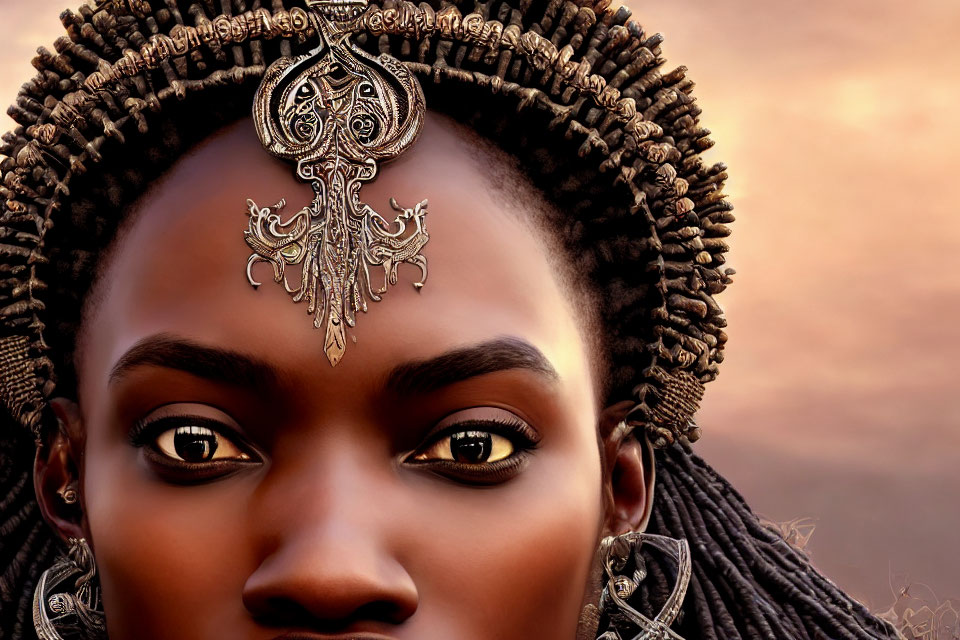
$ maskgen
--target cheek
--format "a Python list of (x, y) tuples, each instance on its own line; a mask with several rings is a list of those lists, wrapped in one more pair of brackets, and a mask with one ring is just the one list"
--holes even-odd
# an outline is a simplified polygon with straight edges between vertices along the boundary
[(104, 605), (111, 640), (176, 638), (183, 640), (218, 637), (218, 629), (239, 629), (246, 615), (241, 602), (242, 584), (251, 571), (244, 543), (244, 506), (250, 478), (239, 478), (198, 488), (161, 485), (140, 469), (132, 452), (118, 450), (103, 455), (95, 449), (88, 452), (85, 488), (87, 516), (103, 590)]
[(514, 484), (491, 490), (459, 489), (440, 510), (444, 517), (431, 523), (429, 557), (435, 570), (429, 580), (420, 580), (423, 608), (442, 607), (437, 618), (456, 619), (454, 638), (477, 640), (491, 638), (524, 640), (573, 638), (589, 573), (598, 541), (601, 513), (599, 459), (593, 460), (583, 451), (574, 458), (537, 451), (542, 454)]

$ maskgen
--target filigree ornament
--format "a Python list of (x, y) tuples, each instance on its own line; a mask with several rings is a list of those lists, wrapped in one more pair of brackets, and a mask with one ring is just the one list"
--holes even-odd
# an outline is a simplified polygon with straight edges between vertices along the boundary
[[(413, 144), (422, 127), (426, 103), (418, 81), (397, 59), (385, 54), (373, 57), (350, 42), (350, 23), (359, 16), (367, 1), (306, 1), (321, 44), (306, 55), (280, 58), (267, 69), (254, 100), (254, 119), (261, 142), (272, 155), (296, 162), (296, 176), (310, 183), (315, 193), (312, 202), (284, 222), (279, 215), (286, 202), (263, 208), (248, 199), (250, 220), (244, 238), (253, 251), (247, 262), (247, 278), (254, 287), (259, 286), (251, 270), (261, 261), (272, 264), (276, 283), (281, 283), (296, 303), (304, 300), (317, 328), (325, 327), (324, 351), (334, 367), (345, 353), (345, 325), (355, 326), (357, 311), (367, 311), (367, 298), (378, 302), (389, 284), (397, 284), (397, 267), (404, 262), (419, 266), (422, 275), (413, 287), (422, 288), (427, 276), (427, 262), (421, 251), (429, 238), (425, 225), (427, 200), (405, 209), (391, 198), (390, 205), (398, 214), (392, 223), (359, 199), (360, 186), (376, 177), (379, 162), (397, 157)], [(375, 287), (371, 269), (383, 269), (383, 284)], [(301, 276), (292, 285), (287, 272), (294, 266)]]
[[(669, 628), (680, 613), (692, 572), (689, 544), (685, 539), (677, 539), (641, 532), (630, 532), (616, 537), (608, 536), (601, 541), (600, 549), (606, 581), (601, 594), (600, 607), (607, 619), (608, 628), (598, 636), (596, 640), (683, 640), (682, 636)], [(672, 591), (660, 612), (652, 619), (646, 617), (631, 605), (630, 601), (647, 574), (646, 563), (641, 552), (643, 544), (656, 549), (676, 561), (676, 581)]]
[(105, 637), (105, 618), (102, 608), (100, 589), (95, 579), (97, 570), (92, 551), (86, 540), (82, 538), (70, 538), (67, 556), (59, 559), (41, 575), (34, 590), (33, 607), (33, 625), (38, 640), (92, 640)]

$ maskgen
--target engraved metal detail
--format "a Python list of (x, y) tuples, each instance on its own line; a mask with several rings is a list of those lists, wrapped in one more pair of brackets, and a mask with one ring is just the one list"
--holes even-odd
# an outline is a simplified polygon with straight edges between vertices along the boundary
[[(675, 539), (658, 535), (638, 532), (632, 532), (618, 536), (605, 538), (600, 544), (606, 581), (601, 597), (601, 608), (623, 625), (599, 635), (598, 640), (681, 640), (684, 638), (669, 628), (680, 613), (692, 571), (689, 545), (685, 539)], [(651, 620), (630, 605), (629, 600), (646, 576), (645, 562), (641, 554), (641, 547), (645, 544), (677, 560), (676, 583), (661, 611)]]
[[(351, 43), (349, 23), (357, 18), (367, 1), (307, 1), (312, 21), (321, 41), (318, 47), (303, 56), (280, 58), (268, 68), (254, 100), (254, 120), (262, 144), (272, 155), (296, 162), (297, 177), (310, 183), (315, 194), (311, 203), (284, 221), (279, 214), (286, 202), (263, 208), (248, 199), (249, 223), (244, 239), (253, 251), (247, 262), (247, 278), (254, 287), (260, 286), (251, 269), (259, 262), (271, 263), (275, 282), (282, 284), (295, 302), (305, 302), (317, 328), (325, 328), (324, 351), (334, 367), (343, 357), (346, 340), (345, 326), (355, 326), (357, 311), (367, 311), (367, 299), (379, 302), (388, 285), (398, 283), (397, 266), (405, 262), (420, 268), (420, 278), (413, 287), (422, 288), (427, 276), (427, 262), (421, 251), (429, 238), (425, 225), (426, 199), (406, 209), (391, 198), (390, 204), (397, 214), (392, 222), (359, 199), (361, 184), (375, 179), (379, 162), (390, 160), (412, 146), (422, 127), (426, 103), (418, 81), (401, 62), (389, 55), (372, 56)], [(375, 269), (383, 269), (383, 284), (372, 275)], [(299, 271), (299, 278), (287, 279), (289, 270)]]
[(100, 589), (95, 579), (97, 571), (92, 551), (84, 538), (70, 538), (67, 556), (60, 558), (40, 576), (34, 591), (33, 608), (33, 625), (38, 640), (93, 640), (105, 637), (105, 617), (102, 610)]

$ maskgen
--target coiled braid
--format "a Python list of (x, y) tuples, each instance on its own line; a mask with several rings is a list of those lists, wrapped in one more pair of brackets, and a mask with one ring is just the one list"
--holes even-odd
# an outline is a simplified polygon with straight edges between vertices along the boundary
[[(723, 316), (713, 297), (731, 281), (723, 260), (732, 214), (721, 190), (726, 168), (703, 166), (699, 154), (711, 145), (683, 69), (661, 72), (660, 35), (647, 36), (626, 9), (608, 10), (609, 0), (464, 0), (454, 3), (383, 2), (357, 18), (355, 42), (370, 51), (392, 53), (423, 79), (429, 105), (468, 123), (512, 152), (564, 214), (555, 227), (577, 268), (595, 289), (610, 372), (607, 394), (611, 401), (632, 399), (631, 425), (641, 426), (656, 445), (661, 487), (655, 502), (652, 531), (690, 540), (695, 570), (679, 630), (688, 638), (893, 638), (895, 633), (821, 576), (777, 535), (763, 528), (736, 492), (687, 448), (700, 434), (692, 419), (704, 384), (715, 377), (725, 341)], [(116, 232), (120, 212), (187, 148), (220, 126), (248, 112), (253, 90), (270, 60), (304, 51), (314, 36), (304, 11), (285, 0), (114, 0), (61, 15), (68, 34), (33, 59), (38, 75), (24, 85), (9, 113), (21, 125), (3, 138), (0, 193), (6, 202), (0, 221), (0, 361), (3, 372), (0, 394), (10, 413), (0, 443), (0, 597), (4, 604), (0, 638), (31, 638), (30, 603), (33, 585), (58, 547), (41, 520), (29, 478), (30, 436), (43, 437), (52, 426), (45, 400), (55, 393), (70, 395), (75, 384), (71, 355), (82, 306), (101, 256)], [(673, 587), (669, 568), (650, 557), (648, 579), (640, 586), (640, 609), (651, 615)]]

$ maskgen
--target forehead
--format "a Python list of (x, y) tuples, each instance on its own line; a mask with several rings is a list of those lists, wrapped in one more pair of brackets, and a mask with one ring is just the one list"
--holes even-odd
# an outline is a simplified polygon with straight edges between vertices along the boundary
[[(319, 377), (329, 384), (376, 379), (398, 363), (432, 357), (451, 349), (505, 336), (524, 338), (543, 352), (564, 379), (591, 388), (590, 369), (580, 328), (543, 241), (529, 222), (533, 198), (517, 198), (516, 187), (498, 188), (484, 164), (496, 160), (496, 155), (474, 146), (474, 141), (450, 121), (431, 114), (416, 146), (396, 161), (383, 165), (376, 180), (363, 186), (359, 198), (392, 221), (391, 197), (406, 208), (426, 198), (429, 202), (426, 224), (431, 238), (423, 250), (429, 265), (429, 279), (419, 292), (412, 285), (421, 275), (414, 265), (401, 264), (398, 284), (390, 286), (380, 302), (368, 301), (369, 313), (358, 313), (356, 326), (347, 330), (346, 353), (335, 369), (328, 364), (324, 352), (324, 332), (315, 328), (305, 303), (295, 304), (264, 263), (254, 267), (254, 277), (264, 284), (257, 290), (248, 283), (245, 268), (251, 250), (244, 241), (248, 197), (264, 207), (286, 199), (280, 218), (287, 219), (314, 197), (310, 187), (294, 179), (292, 166), (270, 157), (259, 144), (251, 121), (245, 120), (228, 127), (183, 158), (142, 199), (135, 217), (120, 239), (101, 278), (96, 299), (85, 319), (84, 346), (78, 366), (82, 394), (98, 391), (114, 363), (139, 340), (162, 332), (248, 353), (292, 374)], [(382, 280), (382, 270), (373, 269), (374, 287)]]

